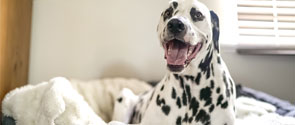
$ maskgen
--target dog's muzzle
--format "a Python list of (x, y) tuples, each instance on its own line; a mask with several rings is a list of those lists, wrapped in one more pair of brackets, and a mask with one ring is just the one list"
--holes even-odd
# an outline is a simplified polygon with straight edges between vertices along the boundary
[(195, 58), (195, 57), (199, 51), (202, 45), (203, 44), (199, 43), (196, 45), (192, 45), (187, 41), (184, 40), (184, 37), (187, 32), (187, 26), (180, 20), (176, 18), (173, 18), (175, 19), (171, 19), (167, 24), (167, 26), (168, 34), (166, 40), (163, 44), (165, 51), (165, 58), (167, 62), (167, 65), (170, 71), (175, 72), (180, 72), (189, 64), (191, 60)]

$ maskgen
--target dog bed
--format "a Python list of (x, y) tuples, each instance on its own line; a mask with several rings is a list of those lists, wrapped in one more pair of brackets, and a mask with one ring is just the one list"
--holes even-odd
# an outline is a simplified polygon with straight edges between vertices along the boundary
[[(114, 125), (124, 125), (124, 123), (113, 121), (108, 123), (107, 117), (100, 114), (99, 112), (104, 112), (98, 107), (103, 107), (107, 115), (112, 113), (112, 103), (106, 100), (115, 99), (114, 95), (120, 92), (118, 91), (126, 86), (137, 93), (142, 92), (150, 88), (145, 82), (123, 79), (112, 81), (113, 80), (103, 81), (110, 86), (100, 86), (104, 82), (100, 82), (97, 84), (86, 84), (84, 90), (80, 90), (82, 86), (82, 81), (70, 80), (62, 77), (52, 78), (49, 82), (45, 82), (35, 85), (27, 85), (23, 87), (15, 89), (6, 95), (2, 103), (2, 125), (35, 125), (40, 124), (45, 125), (64, 124), (79, 125), (88, 124), (86, 125), (94, 124), (103, 125), (107, 124)], [(249, 95), (251, 89), (244, 87), (238, 86), (237, 92), (239, 96), (236, 102), (237, 119), (236, 122), (237, 125), (250, 125), (248, 124), (257, 125), (265, 124), (272, 125), (295, 125), (295, 117), (283, 116), (276, 113), (279, 108), (265, 101), (260, 101), (252, 97), (247, 97), (246, 90)], [(98, 91), (105, 91), (107, 90), (100, 89), (94, 92), (92, 88), (101, 87), (106, 88), (112, 86), (112, 84), (116, 84), (116, 82), (121, 85), (114, 86), (109, 90), (117, 90), (112, 92), (111, 96), (103, 95), (97, 100), (100, 104), (97, 103), (90, 98), (97, 98), (96, 94), (100, 94), (103, 93)], [(142, 87), (134, 89), (130, 86), (135, 84)], [(254, 93), (250, 94), (252, 96), (259, 92), (254, 90)], [(276, 103), (277, 104), (284, 101), (278, 99)], [(95, 107), (96, 104), (101, 106)], [(102, 105), (104, 102), (107, 105)], [(108, 106), (109, 108), (105, 107), (104, 106)]]

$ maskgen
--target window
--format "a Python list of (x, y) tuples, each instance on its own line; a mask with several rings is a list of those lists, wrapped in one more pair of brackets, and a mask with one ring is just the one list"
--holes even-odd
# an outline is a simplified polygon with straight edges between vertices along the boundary
[(271, 50), (270, 53), (273, 54), (274, 50), (281, 51), (276, 54), (290, 54), (295, 55), (295, 0), (237, 0), (238, 24), (239, 42), (243, 45), (240, 50), (254, 49), (259, 50)]

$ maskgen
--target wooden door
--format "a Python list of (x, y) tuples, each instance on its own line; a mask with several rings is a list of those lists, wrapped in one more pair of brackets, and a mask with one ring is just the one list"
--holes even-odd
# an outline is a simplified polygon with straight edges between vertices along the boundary
[(27, 84), (28, 78), (29, 53), (30, 42), (31, 28), (32, 3), (32, 0), (0, 0), (0, 99), (1, 103), (5, 94), (9, 91), (17, 87)]

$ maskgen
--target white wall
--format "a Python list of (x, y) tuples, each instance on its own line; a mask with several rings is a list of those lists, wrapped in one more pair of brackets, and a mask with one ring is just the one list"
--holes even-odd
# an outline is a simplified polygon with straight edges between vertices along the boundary
[(30, 83), (37, 83), (55, 76), (60, 76), (74, 77), (86, 79), (91, 79), (101, 77), (119, 76), (130, 77), (137, 77), (146, 80), (158, 80), (165, 74), (163, 57), (163, 53), (157, 38), (156, 29), (162, 7), (166, 5), (166, 1), (152, 0), (147, 1), (129, 0), (39, 0), (35, 0), (33, 11), (33, 23), (30, 74)]
[[(34, 0), (33, 11), (33, 20), (30, 65), (29, 82), (33, 84), (49, 79), (55, 76), (60, 76), (73, 77), (83, 79), (89, 79), (120, 76), (125, 77), (135, 77), (144, 80), (160, 80), (165, 73), (165, 62), (163, 58), (163, 52), (158, 41), (156, 31), (156, 27), (160, 16), (160, 12), (166, 7), (168, 0), (69, 0)], [(237, 83), (242, 83), (248, 86), (271, 93), (282, 98), (295, 101), (295, 57), (287, 56), (241, 56), (232, 51), (232, 45), (223, 51), (223, 58), (227, 63), (233, 77)], [(212, 9), (213, 9), (220, 15), (222, 33), (220, 41), (230, 43), (236, 41), (235, 26), (234, 20), (236, 16), (229, 1), (225, 2), (221, 0), (202, 0)]]

